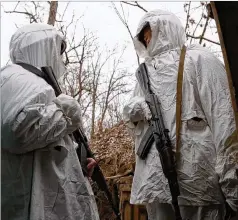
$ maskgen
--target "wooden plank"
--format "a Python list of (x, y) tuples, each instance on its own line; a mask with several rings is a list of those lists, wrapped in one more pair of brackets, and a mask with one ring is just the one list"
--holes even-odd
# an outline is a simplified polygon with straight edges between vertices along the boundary
[[(120, 194), (120, 211), (122, 215), (122, 220), (147, 220), (147, 214), (145, 206), (141, 205), (134, 205), (130, 204), (130, 191), (126, 191), (121, 191)], [(124, 188), (128, 189), (127, 187), (123, 187), (122, 185), (122, 189)]]
[(126, 203), (125, 201), (123, 205), (124, 207), (123, 211), (124, 209), (123, 218), (122, 220), (131, 220), (132, 218), (132, 208), (128, 201), (126, 201)]
[(134, 215), (132, 216), (134, 216), (134, 220), (139, 220), (140, 219), (139, 206), (134, 206), (134, 210), (133, 208)]
[(217, 2), (211, 2), (212, 16), (210, 17), (214, 17), (216, 23), (222, 51), (228, 80), (232, 103), (233, 108), (236, 121), (236, 128), (238, 132), (238, 112), (237, 110), (238, 100), (238, 61), (237, 63), (238, 55), (238, 18), (237, 20), (238, 12), (238, 6), (237, 2), (221, 2), (215, 1)]

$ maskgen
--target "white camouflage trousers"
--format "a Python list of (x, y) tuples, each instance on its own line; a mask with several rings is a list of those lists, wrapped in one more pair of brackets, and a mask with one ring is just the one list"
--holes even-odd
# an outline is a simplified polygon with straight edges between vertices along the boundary
[[(184, 220), (225, 220), (225, 206), (221, 205), (210, 205), (208, 206), (180, 206), (181, 215)], [(147, 204), (146, 207), (148, 215), (148, 220), (175, 220), (174, 213), (172, 206), (173, 205), (163, 203), (153, 202), (155, 203)], [(237, 215), (231, 219), (229, 220), (236, 220), (238, 219), (238, 215)]]

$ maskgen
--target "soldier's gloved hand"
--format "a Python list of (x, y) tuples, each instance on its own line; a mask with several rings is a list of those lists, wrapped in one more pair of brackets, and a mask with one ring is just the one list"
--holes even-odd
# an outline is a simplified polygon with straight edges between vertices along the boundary
[(134, 96), (124, 108), (123, 110), (124, 120), (125, 122), (129, 122), (136, 123), (140, 121), (146, 120), (150, 120), (151, 118), (151, 114), (148, 106), (146, 102), (144, 97)]
[(54, 101), (62, 110), (65, 115), (69, 118), (70, 118), (73, 124), (80, 124), (81, 122), (81, 108), (77, 100), (73, 98), (70, 96), (63, 94), (62, 94), (58, 96)]
[(142, 109), (143, 109), (144, 116), (147, 121), (149, 121), (152, 117), (152, 115), (148, 106), (148, 105), (145, 100), (142, 102), (141, 101), (141, 105), (140, 103)]

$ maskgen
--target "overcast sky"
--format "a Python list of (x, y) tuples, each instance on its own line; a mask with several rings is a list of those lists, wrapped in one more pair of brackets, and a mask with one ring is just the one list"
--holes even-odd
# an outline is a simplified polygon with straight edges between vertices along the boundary
[[(125, 65), (134, 66), (136, 65), (136, 59), (134, 49), (128, 33), (126, 29), (121, 22), (114, 11), (110, 2), (70, 2), (69, 6), (66, 12), (64, 20), (70, 20), (74, 11), (77, 17), (84, 16), (80, 19), (76, 35), (81, 36), (82, 32), (82, 24), (87, 29), (94, 32), (98, 38), (99, 42), (102, 47), (107, 44), (109, 48), (115, 46), (117, 43), (119, 46), (127, 45), (127, 49), (124, 56), (125, 61)], [(17, 29), (16, 25), (21, 26), (26, 24), (29, 22), (24, 15), (18, 14), (8, 14), (4, 13), (4, 10), (9, 11), (13, 10), (18, 2), (1, 2), (1, 66), (5, 65), (9, 59), (8, 50), (10, 39), (12, 35)], [(171, 11), (179, 17), (184, 26), (186, 22), (186, 15), (183, 8), (184, 2), (140, 2), (141, 5), (148, 10), (159, 9)], [(128, 16), (129, 27), (134, 35), (138, 24), (138, 23), (144, 12), (139, 8), (131, 6), (123, 5), (125, 10), (126, 16)], [(62, 14), (66, 6), (67, 2), (59, 2), (58, 12)], [(20, 3), (17, 9), (19, 10), (23, 10), (24, 3)], [(193, 7), (200, 2), (194, 2)], [(116, 3), (116, 4), (120, 10), (120, 4)], [(47, 3), (45, 7), (48, 7)], [(47, 11), (46, 16), (47, 18)]]

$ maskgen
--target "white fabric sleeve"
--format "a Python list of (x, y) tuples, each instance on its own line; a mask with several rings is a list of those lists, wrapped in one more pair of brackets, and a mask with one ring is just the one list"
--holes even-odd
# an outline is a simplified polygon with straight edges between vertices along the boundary
[(39, 92), (33, 100), (40, 100), (40, 103), (32, 103), (25, 106), (22, 110), (17, 116), (12, 124), (12, 129), (18, 141), (18, 146), (8, 149), (13, 153), (24, 153), (45, 147), (49, 144), (54, 142), (62, 138), (66, 135), (72, 133), (76, 128), (80, 126), (81, 122), (81, 118), (80, 105), (76, 100), (69, 96), (61, 95), (52, 102), (47, 104), (48, 95), (51, 96), (51, 94), (47, 94), (47, 90), (40, 93)]
[(215, 56), (208, 52), (204, 52), (199, 56), (197, 64), (195, 64), (198, 89), (202, 106), (208, 123), (212, 132), (217, 154), (217, 159), (215, 168), (219, 178), (219, 182), (224, 195), (227, 202), (234, 211), (238, 210), (238, 141), (235, 132), (236, 131), (234, 114), (232, 108), (229, 88), (226, 73), (223, 65)]

